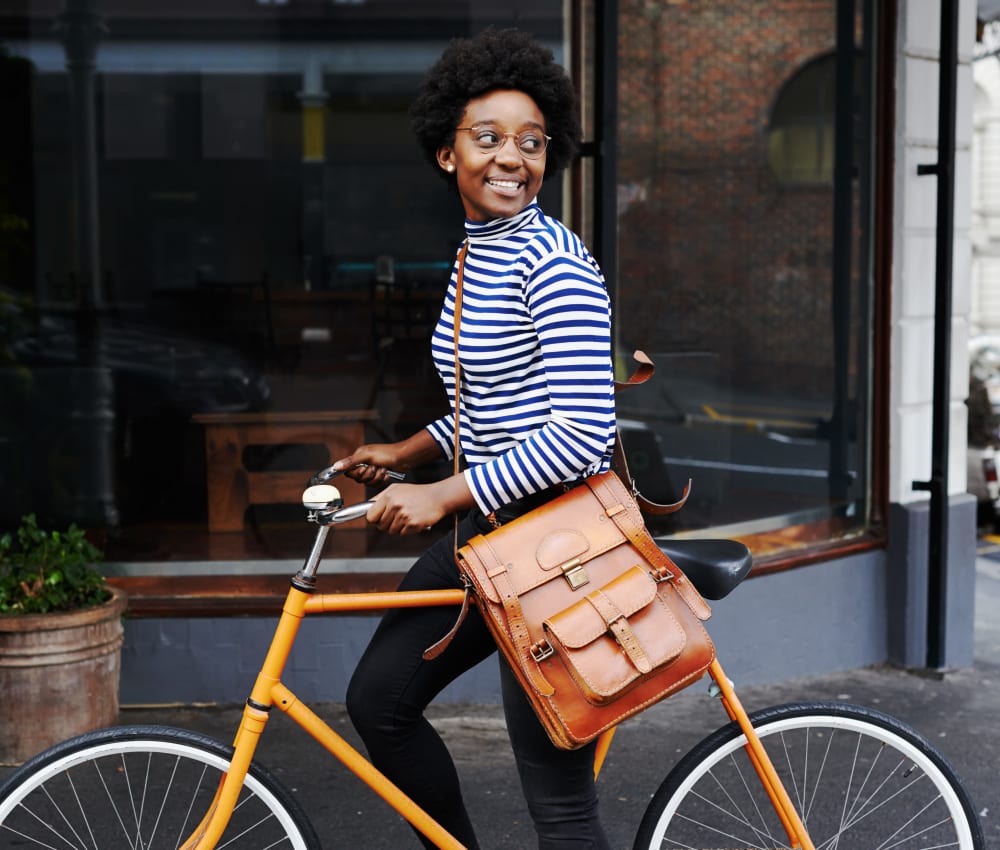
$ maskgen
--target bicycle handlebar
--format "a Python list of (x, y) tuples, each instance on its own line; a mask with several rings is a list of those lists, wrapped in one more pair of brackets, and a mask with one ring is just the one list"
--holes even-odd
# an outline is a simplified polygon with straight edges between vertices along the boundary
[[(363, 518), (373, 504), (371, 500), (343, 507), (343, 501), (337, 488), (329, 482), (346, 471), (330, 466), (313, 475), (309, 481), (309, 485), (303, 494), (302, 503), (310, 512), (310, 519), (321, 525), (339, 524)], [(387, 476), (396, 481), (405, 480), (405, 474), (391, 470), (385, 470)], [(359, 464), (356, 466), (367, 466), (367, 464)]]
[(324, 514), (323, 521), (325, 523), (337, 524), (347, 522), (364, 517), (369, 509), (374, 503), (372, 500), (359, 503), (344, 507), (334, 511), (329, 514)]

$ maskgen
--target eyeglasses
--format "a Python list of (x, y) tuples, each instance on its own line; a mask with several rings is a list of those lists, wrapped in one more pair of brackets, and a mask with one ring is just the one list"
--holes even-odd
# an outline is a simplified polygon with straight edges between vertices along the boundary
[(533, 129), (524, 130), (518, 133), (504, 133), (485, 127), (473, 127), (458, 127), (456, 131), (467, 131), (471, 133), (473, 142), (479, 150), (485, 153), (492, 153), (500, 150), (506, 142), (508, 137), (513, 137), (518, 151), (524, 157), (530, 159), (540, 158), (545, 152), (551, 137)]

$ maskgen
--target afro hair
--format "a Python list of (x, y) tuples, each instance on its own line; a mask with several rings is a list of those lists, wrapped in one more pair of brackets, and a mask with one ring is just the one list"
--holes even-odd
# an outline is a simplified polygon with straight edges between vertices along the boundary
[[(564, 69), (555, 62), (551, 51), (534, 41), (528, 34), (518, 30), (489, 28), (471, 38), (453, 40), (429, 71), (410, 110), (412, 126), (423, 152), (430, 162), (436, 164), (437, 150), (454, 143), (455, 134), (469, 101), (497, 90), (517, 90), (529, 95), (535, 102), (545, 118), (546, 132), (551, 138), (547, 150), (545, 180), (557, 174), (569, 165), (579, 146), (581, 135), (576, 92)], [(455, 177), (437, 169), (445, 178), (453, 181)]]

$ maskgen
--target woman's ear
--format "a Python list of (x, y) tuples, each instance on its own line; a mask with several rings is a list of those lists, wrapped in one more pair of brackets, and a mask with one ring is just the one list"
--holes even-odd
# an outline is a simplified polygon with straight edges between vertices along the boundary
[(437, 153), (437, 161), (440, 167), (446, 172), (451, 173), (455, 171), (456, 166), (453, 148), (447, 146), (439, 149)]

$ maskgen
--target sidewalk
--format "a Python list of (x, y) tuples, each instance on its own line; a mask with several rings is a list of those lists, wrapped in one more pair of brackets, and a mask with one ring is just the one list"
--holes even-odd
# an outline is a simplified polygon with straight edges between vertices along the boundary
[[(1000, 787), (995, 780), (1000, 757), (1000, 565), (1000, 547), (995, 546), (977, 560), (977, 664), (937, 679), (881, 667), (795, 680), (774, 685), (736, 688), (746, 709), (752, 710), (776, 703), (813, 699), (837, 699), (876, 707), (911, 724), (939, 747), (963, 776), (982, 819), (987, 848), (1000, 848)], [(341, 766), (314, 748), (310, 739), (279, 712), (275, 712), (260, 746), (259, 758), (296, 794), (327, 846), (361, 848), (416, 848), (408, 827), (386, 805)], [(720, 706), (706, 695), (701, 682), (625, 724), (615, 738), (600, 783), (604, 818), (614, 850), (630, 848), (644, 806), (675, 760), (726, 719)], [(430, 716), (448, 742), (462, 776), (470, 812), (486, 847), (516, 850), (534, 847), (533, 833), (524, 808), (499, 706), (435, 706)], [(156, 723), (193, 729), (223, 740), (230, 740), (239, 720), (241, 707), (123, 708), (121, 719), (126, 724)], [(358, 743), (341, 704), (313, 706), (341, 735)], [(11, 771), (0, 769), (0, 781)]]

